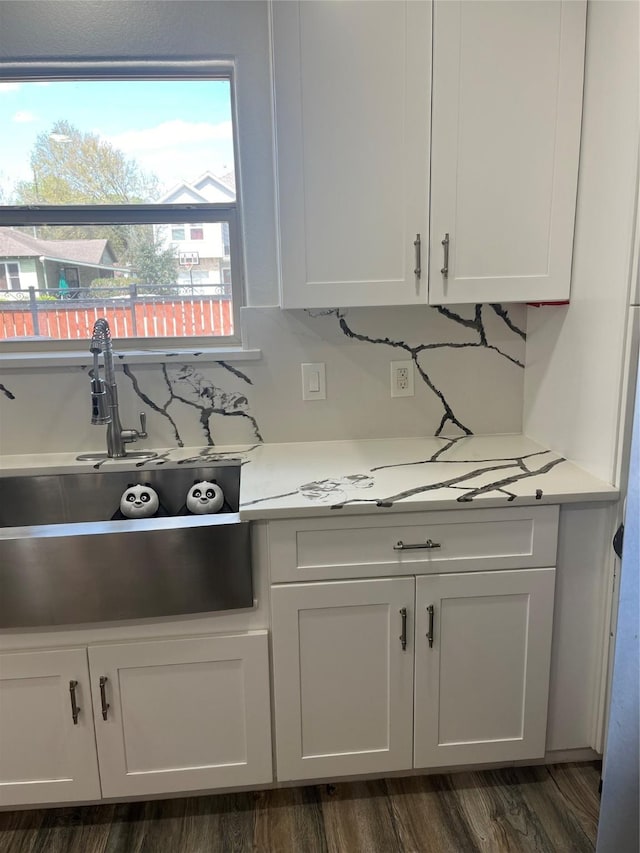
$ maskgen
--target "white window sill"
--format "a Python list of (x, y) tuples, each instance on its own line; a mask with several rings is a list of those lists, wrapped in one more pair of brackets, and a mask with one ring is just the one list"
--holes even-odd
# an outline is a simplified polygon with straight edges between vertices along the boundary
[[(258, 349), (243, 349), (239, 347), (199, 347), (188, 348), (179, 348), (151, 350), (121, 349), (114, 349), (114, 361), (116, 365), (125, 362), (131, 364), (165, 363), (169, 361), (199, 362), (236, 361), (256, 361), (261, 359), (263, 353)], [(86, 366), (92, 364), (92, 355), (87, 351), (47, 352), (10, 352), (0, 353), (0, 367), (7, 369), (15, 369), (43, 367), (47, 368), (71, 366)]]

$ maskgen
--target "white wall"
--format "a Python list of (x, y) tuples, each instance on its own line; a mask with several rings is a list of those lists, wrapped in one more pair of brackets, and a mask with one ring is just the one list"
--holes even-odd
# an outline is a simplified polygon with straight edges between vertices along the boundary
[(203, 60), (236, 56), (236, 104), (240, 162), (236, 177), (243, 214), (247, 305), (273, 305), (278, 303), (275, 214), (268, 19), (268, 4), (259, 0), (218, 0), (211, 2), (136, 0), (0, 0), (0, 74), (11, 75), (11, 63), (44, 61), (117, 60)]
[(529, 308), (523, 424), (526, 434), (572, 459), (602, 479), (613, 482), (618, 478), (616, 456), (621, 388), (627, 366), (625, 359), (636, 187), (639, 131), (639, 3), (626, 0), (593, 0), (588, 4), (584, 107), (571, 298), (569, 308)]

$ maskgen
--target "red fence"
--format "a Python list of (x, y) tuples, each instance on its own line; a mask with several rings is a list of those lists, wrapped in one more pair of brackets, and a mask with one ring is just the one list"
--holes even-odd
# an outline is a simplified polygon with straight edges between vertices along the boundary
[(57, 303), (39, 301), (36, 308), (28, 303), (0, 302), (0, 339), (21, 339), (27, 337), (38, 337), (67, 340), (89, 338), (96, 319), (103, 317), (107, 319), (113, 338), (150, 337), (227, 336), (234, 334), (231, 299), (223, 297), (167, 298), (140, 297), (130, 304), (110, 304), (105, 300), (75, 302), (71, 300)]

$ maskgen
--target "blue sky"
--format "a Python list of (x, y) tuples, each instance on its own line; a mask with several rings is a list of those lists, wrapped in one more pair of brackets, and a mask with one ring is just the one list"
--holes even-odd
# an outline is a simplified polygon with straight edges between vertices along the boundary
[(96, 133), (139, 163), (142, 168), (156, 173), (167, 190), (181, 180), (192, 180), (206, 170), (221, 174), (233, 168), (233, 153), (230, 102), (230, 87), (228, 81), (158, 81), (129, 80), (125, 81), (0, 82), (0, 125), (3, 129), (0, 147), (0, 189), (10, 192), (17, 179), (32, 179), (29, 161), (30, 153), (37, 135), (50, 129), (57, 119), (66, 119), (82, 131)]

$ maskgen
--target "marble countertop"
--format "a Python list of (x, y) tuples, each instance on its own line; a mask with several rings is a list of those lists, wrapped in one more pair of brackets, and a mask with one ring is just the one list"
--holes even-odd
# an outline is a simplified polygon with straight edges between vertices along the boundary
[(38, 454), (0, 457), (0, 476), (75, 473), (100, 468), (104, 470), (142, 470), (158, 467), (199, 466), (238, 462), (242, 464), (240, 503), (240, 517), (248, 520), (327, 515), (342, 512), (364, 512), (445, 509), (473, 505), (489, 506), (520, 505), (616, 500), (618, 489), (592, 476), (570, 462), (521, 435), (465, 436), (453, 440), (439, 437), (180, 448), (162, 450), (154, 460), (109, 460), (100, 463), (78, 462), (73, 454)]

